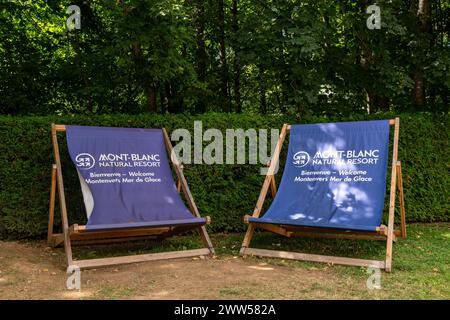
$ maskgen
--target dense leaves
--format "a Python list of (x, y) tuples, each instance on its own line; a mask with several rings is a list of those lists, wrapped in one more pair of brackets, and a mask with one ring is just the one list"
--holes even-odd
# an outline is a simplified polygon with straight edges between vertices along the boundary
[[(195, 120), (202, 121), (203, 129), (217, 128), (224, 132), (227, 128), (260, 129), (281, 128), (282, 124), (298, 122), (306, 123), (344, 120), (385, 119), (394, 117), (394, 114), (379, 114), (354, 116), (343, 118), (339, 117), (311, 116), (299, 118), (290, 116), (266, 116), (232, 115), (209, 113), (197, 116), (175, 115), (153, 115), (148, 114), (130, 115), (19, 117), (0, 117), (0, 238), (15, 237), (33, 237), (45, 234), (47, 222), (51, 165), (54, 161), (50, 135), (50, 123), (136, 127), (166, 127), (170, 133), (179, 128), (186, 128), (192, 133)], [(448, 174), (448, 160), (450, 119), (448, 115), (428, 114), (405, 114), (400, 115), (400, 135), (399, 158), (402, 162), (406, 204), (406, 217), (409, 222), (416, 221), (428, 222), (439, 221), (449, 221), (449, 199), (450, 181)], [(261, 164), (252, 165), (248, 164), (234, 165), (186, 165), (185, 175), (196, 202), (202, 215), (210, 215), (213, 221), (212, 229), (216, 231), (242, 231), (245, 226), (242, 221), (243, 216), (252, 212), (264, 178), (260, 173)], [(72, 223), (85, 223), (86, 219), (78, 178), (73, 165), (68, 157), (64, 136), (61, 133), (60, 140), (64, 183), (70, 219)], [(59, 226), (59, 212), (57, 211), (57, 223)], [(278, 181), (281, 176), (281, 170), (277, 175)]]
[[(50, 166), (53, 160), (49, 131), (51, 122), (115, 126), (185, 128), (192, 130), (194, 120), (202, 120), (205, 128), (279, 128), (283, 122), (314, 122), (389, 118), (401, 113), (400, 158), (403, 162), (408, 221), (448, 221), (449, 180), (447, 172), (449, 132), (448, 106), (450, 91), (449, 0), (377, 0), (381, 10), (381, 29), (369, 30), (366, 25), (368, 6), (375, 2), (367, 0), (82, 0), (2, 0), (0, 4), (0, 115), (0, 194), (0, 238), (34, 236), (45, 234), (49, 187)], [(251, 212), (262, 182), (258, 166), (248, 165), (196, 165), (187, 167), (186, 174), (201, 212), (212, 216), (214, 230), (243, 230), (242, 216)], [(61, 139), (65, 180), (71, 221), (84, 222), (84, 212), (76, 174), (65, 152), (64, 139)], [(68, 30), (65, 24), (71, 13), (66, 12), (69, 5), (78, 5), (81, 11), (81, 30)]]
[[(330, 115), (386, 111), (448, 111), (450, 80), (448, 73), (450, 68), (449, 25), (450, 4), (448, 0), (376, 0), (381, 9), (381, 30), (370, 30), (366, 27), (368, 0), (319, 0), (313, 1), (279, 0), (73, 0), (5, 0), (0, 5), (0, 114), (78, 114), (158, 112), (163, 113), (202, 113), (206, 111), (231, 111), (253, 113), (301, 113)], [(81, 8), (81, 30), (68, 31), (66, 27), (66, 9), (72, 3)]]

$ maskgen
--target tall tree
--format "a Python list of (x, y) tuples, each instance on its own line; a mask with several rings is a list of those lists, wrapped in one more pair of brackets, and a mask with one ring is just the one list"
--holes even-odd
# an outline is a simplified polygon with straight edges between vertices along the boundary
[[(207, 69), (207, 53), (205, 41), (206, 41), (205, 36), (206, 19), (205, 10), (205, 2), (202, 0), (193, 0), (194, 4), (193, 17), (192, 17), (196, 32), (196, 41), (195, 58), (196, 62), (195, 64), (198, 81), (203, 85), (206, 83)], [(200, 95), (195, 106), (195, 111), (198, 113), (203, 113), (207, 111), (206, 100), (204, 94), (200, 93)]]
[(219, 36), (218, 34), (219, 42), (220, 69), (221, 81), (221, 90), (223, 106), (223, 111), (227, 112), (231, 111), (230, 101), (228, 87), (228, 70), (226, 53), (225, 36), (225, 11), (224, 0), (218, 0), (218, 28)]
[(238, 37), (239, 37), (238, 30), (239, 32), (238, 11), (238, 0), (232, 0), (232, 7), (231, 11), (232, 17), (232, 22), (231, 26), (233, 34), (233, 42), (235, 46), (234, 49), (234, 93), (235, 111), (240, 114), (242, 111), (241, 90), (240, 85), (241, 68), (240, 61), (240, 51)]
[(423, 110), (426, 102), (425, 93), (425, 88), (424, 69), (423, 61), (429, 48), (430, 35), (431, 31), (430, 14), (430, 5), (428, 0), (417, 0), (417, 4), (413, 2), (412, 8), (415, 12), (417, 24), (417, 43), (418, 43), (416, 55), (421, 57), (415, 61), (411, 75), (414, 82), (413, 93), (413, 103), (417, 111), (418, 110)]

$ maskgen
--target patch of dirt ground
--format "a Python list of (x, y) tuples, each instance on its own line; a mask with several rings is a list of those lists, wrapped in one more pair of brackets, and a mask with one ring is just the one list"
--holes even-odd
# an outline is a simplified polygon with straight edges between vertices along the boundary
[(149, 262), (81, 271), (81, 291), (66, 290), (67, 275), (65, 271), (63, 249), (48, 248), (42, 243), (0, 242), (0, 299), (305, 299), (342, 297), (349, 288), (345, 280), (341, 280), (326, 268), (298, 268), (268, 264), (258, 259), (244, 259), (232, 256), (203, 259), (195, 258)]

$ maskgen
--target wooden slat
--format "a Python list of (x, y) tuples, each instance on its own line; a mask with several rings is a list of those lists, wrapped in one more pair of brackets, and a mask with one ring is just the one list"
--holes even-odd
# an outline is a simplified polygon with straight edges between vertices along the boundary
[(176, 172), (177, 176), (180, 181), (182, 189), (191, 212), (195, 217), (201, 217), (192, 195), (188, 186), (182, 170), (181, 165), (175, 154), (169, 137), (166, 130), (163, 128), (164, 139), (169, 156), (172, 162)]
[(48, 245), (51, 245), (53, 232), (54, 224), (55, 199), (56, 195), (56, 175), (57, 173), (56, 164), (53, 164), (51, 174), (51, 186), (50, 191), (49, 210), (48, 231), (47, 237), (47, 241)]
[(388, 230), (387, 226), (383, 225), (381, 225), (381, 226), (377, 228), (376, 232), (380, 234), (381, 235), (387, 236), (387, 230)]
[(278, 165), (279, 161), (279, 157), (284, 140), (286, 136), (287, 130), (287, 124), (284, 124), (283, 126), (272, 157), (264, 182), (253, 213), (253, 217), (258, 218), (261, 212), (267, 193), (271, 180), (273, 177), (275, 169)]
[(61, 214), (62, 227), (64, 236), (64, 244), (66, 256), (67, 264), (69, 267), (72, 263), (72, 253), (70, 241), (68, 216), (64, 191), (61, 162), (60, 158), (59, 147), (57, 137), (57, 125), (52, 124), (52, 141), (56, 165), (57, 175), (57, 184)]
[(306, 261), (327, 263), (345, 265), (368, 267), (385, 268), (385, 261), (371, 260), (350, 258), (320, 255), (310, 254), (291, 252), (271, 250), (250, 248), (246, 248), (244, 251), (244, 254), (249, 255), (253, 255), (262, 257), (277, 258)]
[(275, 176), (272, 176), (270, 183), (270, 187), (272, 198), (275, 198), (277, 192), (277, 188), (275, 178)]
[[(177, 190), (180, 194), (181, 190), (181, 181), (179, 177), (177, 179)], [(182, 172), (184, 168), (182, 164), (180, 164), (180, 169)], [(165, 143), (167, 143), (166, 141)]]
[(387, 272), (390, 272), (392, 267), (392, 251), (394, 232), (394, 222), (395, 204), (396, 188), (397, 174), (396, 170), (397, 166), (398, 142), (399, 138), (399, 118), (395, 118), (394, 136), (393, 143), (392, 163), (391, 168), (391, 173), (390, 196), (389, 208), (388, 225), (387, 236), (386, 253), (386, 257), (385, 264)]
[(354, 235), (374, 235), (372, 236), (380, 235), (384, 234), (381, 227), (380, 231), (372, 232), (356, 231), (340, 229), (324, 228), (312, 227), (302, 226), (298, 226), (284, 225), (284, 226), (288, 231), (301, 232), (307, 232), (324, 233), (328, 233)]
[(247, 224), (252, 224), (255, 228), (259, 228), (279, 234), (284, 236), (291, 237), (323, 238), (348, 239), (375, 240), (386, 240), (386, 237), (382, 231), (378, 232), (365, 232), (349, 231), (336, 229), (332, 229), (308, 227), (299, 226), (281, 225), (276, 225), (263, 223), (251, 222), (248, 221), (249, 215), (244, 216), (244, 222)]
[[(180, 180), (181, 188), (185, 196), (187, 202), (192, 214), (197, 217), (201, 217), (192, 195), (189, 188), (186, 180), (184, 176), (183, 169), (182, 165), (177, 158), (175, 153), (167, 131), (163, 128), (162, 130), (166, 147), (178, 178)], [(215, 253), (212, 243), (208, 234), (205, 225), (200, 228), (200, 234), (203, 242), (210, 250), (211, 254)]]
[(125, 239), (131, 237), (162, 236), (160, 235), (166, 236), (178, 234), (184, 232), (195, 229), (200, 228), (201, 225), (196, 225), (184, 225), (165, 227), (142, 228), (102, 230), (103, 231), (89, 231), (85, 229), (85, 226), (77, 226), (75, 225), (71, 226), (72, 231), (70, 235), (71, 240), (76, 241), (87, 241), (101, 239), (108, 239), (121, 238)]
[(397, 160), (397, 176), (399, 195), (400, 216), (401, 220), (401, 231), (400, 236), (405, 239), (407, 235), (406, 230), (406, 219), (405, 212), (404, 195), (403, 186), (402, 175), (402, 171), (401, 162)]
[[(252, 216), (257, 218), (260, 216), (261, 212), (267, 193), (269, 187), (275, 171), (276, 166), (278, 166), (279, 161), (279, 157), (282, 147), (284, 141), (287, 133), (287, 129), (288, 125), (284, 123), (272, 157), (270, 163), (264, 182), (262, 187)], [(242, 249), (248, 247), (252, 238), (254, 230), (253, 224), (249, 224), (248, 228), (243, 241), (242, 246), (241, 253)]]
[(167, 252), (147, 254), (136, 255), (105, 258), (93, 259), (89, 259), (83, 260), (73, 261), (73, 265), (77, 265), (80, 269), (84, 269), (100, 267), (117, 265), (152, 261), (169, 259), (180, 258), (192, 257), (199, 256), (206, 256), (212, 254), (208, 248), (203, 248), (201, 249), (187, 250), (183, 251)]
[(98, 245), (102, 245), (105, 244), (109, 245), (113, 243), (120, 243), (136, 241), (149, 240), (153, 240), (157, 239), (158, 235), (144, 235), (146, 236), (126, 237), (119, 238), (93, 239), (72, 239), (72, 243), (71, 241), (72, 246)]
[(64, 243), (64, 234), (62, 233), (58, 233), (56, 234), (52, 234), (51, 238), (49, 242), (49, 245), (53, 247), (56, 247), (63, 243)]
[[(390, 119), (389, 121), (389, 125), (393, 126), (394, 124), (395, 126), (395, 119)], [(287, 128), (287, 130), (291, 130), (291, 125), (288, 125)]]
[(290, 237), (295, 237), (316, 238), (339, 239), (362, 240), (377, 240), (386, 241), (386, 237), (376, 234), (369, 235), (359, 234), (347, 234), (325, 233), (321, 233), (313, 232), (315, 233), (305, 232), (292, 232)]
[[(137, 236), (132, 235), (124, 237), (116, 238), (107, 237), (102, 239), (101, 237), (97, 238), (92, 237), (90, 238), (86, 238), (79, 235), (74, 237), (72, 234), (71, 239), (71, 245), (74, 246), (88, 245), (105, 244), (124, 242), (136, 241), (143, 240), (151, 240), (158, 239), (162, 236), (169, 232), (157, 234), (148, 235), (150, 234), (140, 235), (135, 235)], [(64, 242), (64, 236), (61, 232), (57, 234), (53, 234), (50, 244), (51, 246), (56, 247)]]
[(114, 238), (138, 236), (153, 235), (157, 235), (172, 230), (172, 227), (166, 227), (162, 228), (156, 228), (134, 229), (123, 230), (93, 231), (87, 231), (77, 232), (71, 233), (71, 239), (85, 239)]
[(65, 132), (66, 130), (66, 129), (65, 125), (54, 124), (54, 128), (56, 132)]
[(291, 231), (287, 231), (284, 227), (276, 225), (268, 224), (256, 224), (251, 222), (249, 223), (253, 225), (256, 227), (284, 236), (289, 237), (293, 234)]

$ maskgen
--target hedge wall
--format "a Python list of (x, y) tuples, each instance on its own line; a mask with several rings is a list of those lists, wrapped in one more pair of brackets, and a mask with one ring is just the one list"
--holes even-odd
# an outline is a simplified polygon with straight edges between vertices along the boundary
[[(170, 132), (177, 128), (188, 128), (192, 133), (194, 120), (202, 120), (204, 129), (215, 128), (223, 130), (230, 128), (280, 128), (284, 122), (300, 122), (304, 123), (394, 118), (394, 114), (378, 114), (367, 116), (360, 115), (349, 118), (311, 117), (294, 119), (286, 116), (269, 116), (214, 114), (210, 113), (197, 116), (175, 115), (110, 115), (94, 116), (0, 117), (0, 238), (42, 237), (46, 232), (50, 178), (50, 170), (53, 159), (50, 132), (50, 123), (134, 127), (165, 127)], [(449, 116), (432, 114), (401, 114), (399, 157), (402, 161), (403, 167), (407, 220), (424, 222), (449, 221), (449, 176), (448, 172), (449, 138)], [(211, 216), (213, 221), (212, 227), (214, 231), (243, 231), (242, 215), (252, 212), (264, 178), (259, 173), (260, 165), (246, 165), (190, 165), (185, 168), (186, 177), (201, 214)], [(85, 223), (84, 209), (78, 179), (66, 151), (65, 140), (62, 135), (60, 141), (69, 216), (71, 222)]]

